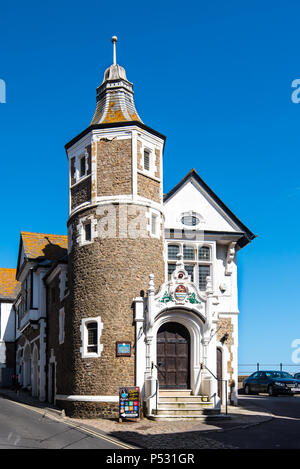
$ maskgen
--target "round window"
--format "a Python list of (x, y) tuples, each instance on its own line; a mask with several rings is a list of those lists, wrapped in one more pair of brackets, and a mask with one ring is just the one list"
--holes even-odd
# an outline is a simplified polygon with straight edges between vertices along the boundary
[(191, 215), (184, 215), (181, 219), (182, 224), (189, 226), (194, 226), (198, 224), (199, 224), (200, 220), (197, 216)]

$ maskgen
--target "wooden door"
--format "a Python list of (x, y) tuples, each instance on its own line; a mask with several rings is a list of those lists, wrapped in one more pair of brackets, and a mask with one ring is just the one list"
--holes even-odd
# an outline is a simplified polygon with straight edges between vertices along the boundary
[(190, 337), (189, 333), (185, 327), (178, 323), (169, 322), (162, 325), (159, 330), (157, 336), (157, 359), (159, 386), (163, 389), (189, 389), (190, 383)]

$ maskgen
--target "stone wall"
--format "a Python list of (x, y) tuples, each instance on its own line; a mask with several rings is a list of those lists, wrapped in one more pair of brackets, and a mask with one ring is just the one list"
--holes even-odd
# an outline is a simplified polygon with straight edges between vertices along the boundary
[(161, 203), (160, 183), (149, 177), (142, 174), (138, 174), (137, 176), (138, 186), (138, 190), (137, 188), (138, 195), (142, 196), (148, 199), (152, 200), (156, 202)]
[(132, 194), (132, 143), (131, 139), (126, 139), (118, 140), (116, 139), (110, 140), (102, 138), (97, 144), (96, 150), (97, 154), (97, 196)]
[(85, 202), (89, 202), (91, 199), (91, 178), (89, 177), (78, 183), (78, 184), (71, 188), (71, 206), (72, 210), (81, 204)]
[(231, 318), (221, 318), (218, 320), (217, 327), (218, 330), (217, 335), (218, 341), (220, 341), (226, 332), (227, 333), (229, 334), (228, 338), (225, 343), (228, 348), (230, 355), (230, 359), (227, 364), (227, 370), (230, 376), (229, 386), (231, 386), (234, 372), (232, 365), (233, 358), (232, 347), (234, 344), (233, 329), (233, 325), (231, 321)]
[[(132, 306), (133, 298), (144, 294), (148, 288), (149, 274), (154, 272), (156, 285), (160, 285), (164, 280), (163, 245), (161, 239), (147, 237), (135, 239), (126, 238), (102, 239), (98, 238), (88, 245), (80, 246), (76, 243), (76, 227), (79, 221), (79, 215), (72, 218), (73, 236), (73, 245), (69, 260), (70, 309), (68, 316), (71, 324), (65, 331), (71, 336), (65, 339), (73, 348), (72, 355), (74, 359), (74, 378), (71, 389), (61, 394), (102, 395), (118, 395), (119, 387), (135, 385), (135, 326), (133, 320), (134, 314)], [(103, 327), (100, 343), (104, 346), (100, 358), (82, 358), (80, 349), (82, 345), (80, 328), (82, 319), (101, 316)], [(116, 357), (116, 341), (129, 341), (132, 345), (132, 357)], [(92, 209), (84, 212), (84, 216), (94, 213)], [(97, 218), (96, 210), (93, 217)]]

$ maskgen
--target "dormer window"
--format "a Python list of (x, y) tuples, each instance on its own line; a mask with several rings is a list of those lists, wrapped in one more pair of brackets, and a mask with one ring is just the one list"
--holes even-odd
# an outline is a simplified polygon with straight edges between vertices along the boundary
[(146, 149), (144, 151), (144, 170), (149, 171), (150, 171), (150, 151)]

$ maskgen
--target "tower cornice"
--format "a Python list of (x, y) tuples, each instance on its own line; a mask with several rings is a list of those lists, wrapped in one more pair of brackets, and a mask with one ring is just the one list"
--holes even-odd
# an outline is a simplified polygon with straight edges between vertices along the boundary
[(167, 137), (139, 121), (127, 121), (123, 122), (108, 123), (100, 124), (95, 124), (91, 125), (75, 137), (64, 146), (66, 151), (79, 141), (86, 135), (90, 132), (94, 130), (101, 129), (105, 129), (123, 127), (129, 127), (136, 126), (160, 138), (165, 141)]

